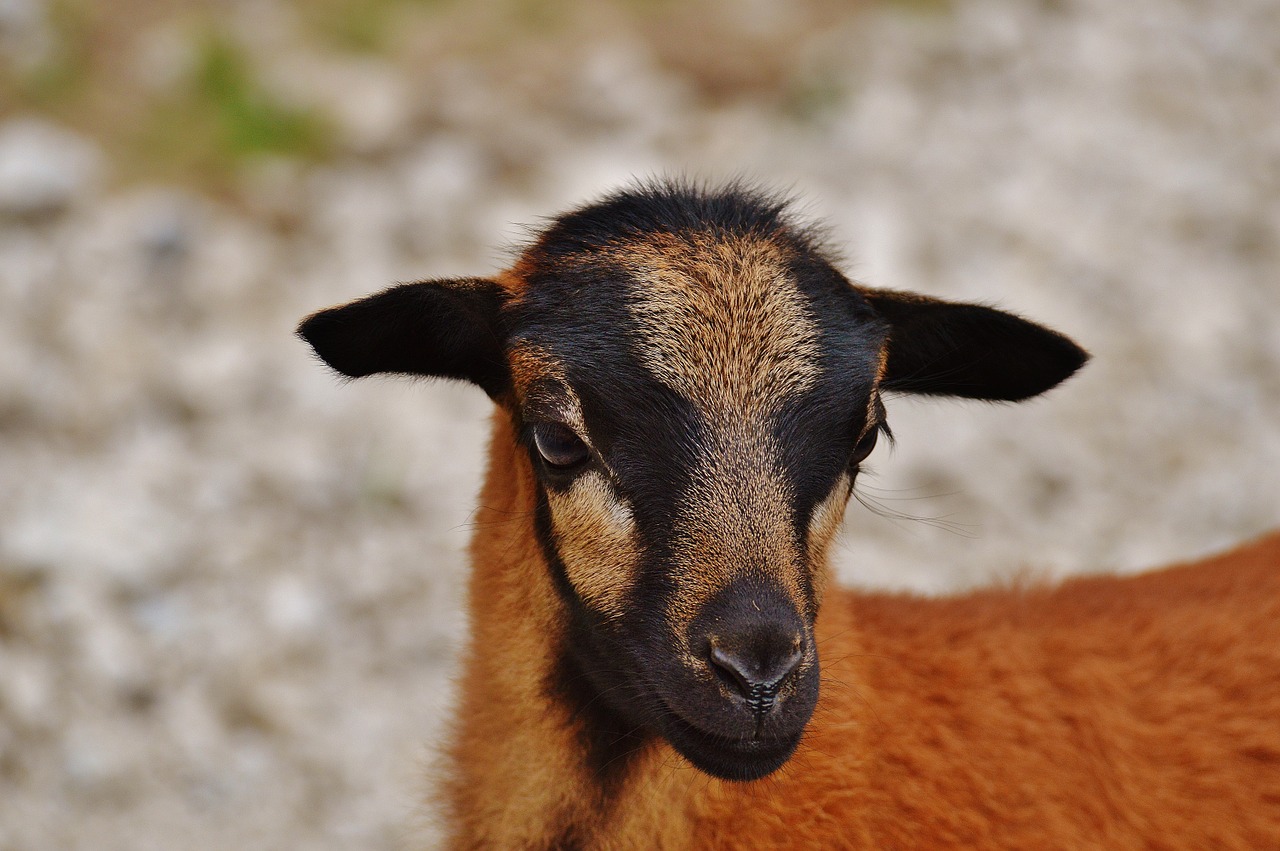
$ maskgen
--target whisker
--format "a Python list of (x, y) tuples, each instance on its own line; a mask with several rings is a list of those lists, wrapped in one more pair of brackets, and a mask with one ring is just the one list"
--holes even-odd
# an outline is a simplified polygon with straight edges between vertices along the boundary
[(856, 483), (852, 495), (861, 505), (873, 513), (898, 525), (897, 521), (919, 522), (931, 527), (963, 537), (973, 539), (977, 538), (976, 530), (977, 526), (950, 520), (945, 516), (919, 516), (892, 509), (876, 498), (862, 492)]

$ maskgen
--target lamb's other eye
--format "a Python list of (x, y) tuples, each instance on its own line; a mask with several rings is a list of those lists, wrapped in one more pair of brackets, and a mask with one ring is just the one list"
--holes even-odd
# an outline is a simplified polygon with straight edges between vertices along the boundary
[(850, 467), (855, 467), (867, 458), (877, 445), (880, 427), (874, 427), (864, 434), (855, 447), (850, 460)]
[(567, 426), (557, 423), (539, 423), (533, 427), (534, 443), (543, 461), (550, 467), (559, 471), (569, 470), (586, 462), (590, 455), (590, 451), (586, 444)]

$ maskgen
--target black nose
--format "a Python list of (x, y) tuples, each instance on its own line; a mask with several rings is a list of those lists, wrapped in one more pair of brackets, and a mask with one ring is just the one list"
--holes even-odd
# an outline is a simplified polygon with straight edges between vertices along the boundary
[(733, 685), (746, 699), (751, 709), (759, 714), (772, 710), (776, 695), (803, 659), (803, 639), (799, 631), (780, 624), (758, 624), (751, 628), (725, 636), (712, 636), (709, 656), (712, 668)]

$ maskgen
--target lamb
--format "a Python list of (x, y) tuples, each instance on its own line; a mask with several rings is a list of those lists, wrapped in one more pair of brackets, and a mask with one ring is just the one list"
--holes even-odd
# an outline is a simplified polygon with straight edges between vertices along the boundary
[(1206, 561), (1131, 578), (1080, 578), (1054, 588), (1006, 588), (941, 599), (855, 592), (830, 585), (827, 552), (863, 461), (889, 432), (883, 398), (889, 391), (1017, 402), (1057, 386), (1088, 360), (1081, 347), (1053, 331), (996, 309), (859, 286), (837, 271), (817, 236), (794, 220), (785, 201), (748, 188), (652, 183), (622, 191), (557, 219), (499, 276), (411, 283), (310, 316), (298, 330), (325, 362), (344, 376), (397, 373), (472, 381), (495, 401), (488, 469), (471, 550), (470, 637), (441, 803), (453, 849), (850, 848), (1280, 848), (1280, 534)]

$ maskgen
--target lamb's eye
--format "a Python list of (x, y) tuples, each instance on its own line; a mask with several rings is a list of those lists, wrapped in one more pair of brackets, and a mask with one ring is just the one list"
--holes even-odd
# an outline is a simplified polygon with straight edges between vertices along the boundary
[(874, 449), (878, 441), (880, 427), (874, 427), (862, 436), (855, 448), (851, 457), (850, 466), (855, 467), (868, 457)]
[(541, 423), (534, 426), (533, 432), (534, 442), (539, 454), (548, 466), (557, 470), (567, 470), (582, 464), (588, 459), (590, 451), (585, 443), (568, 427), (558, 423)]

